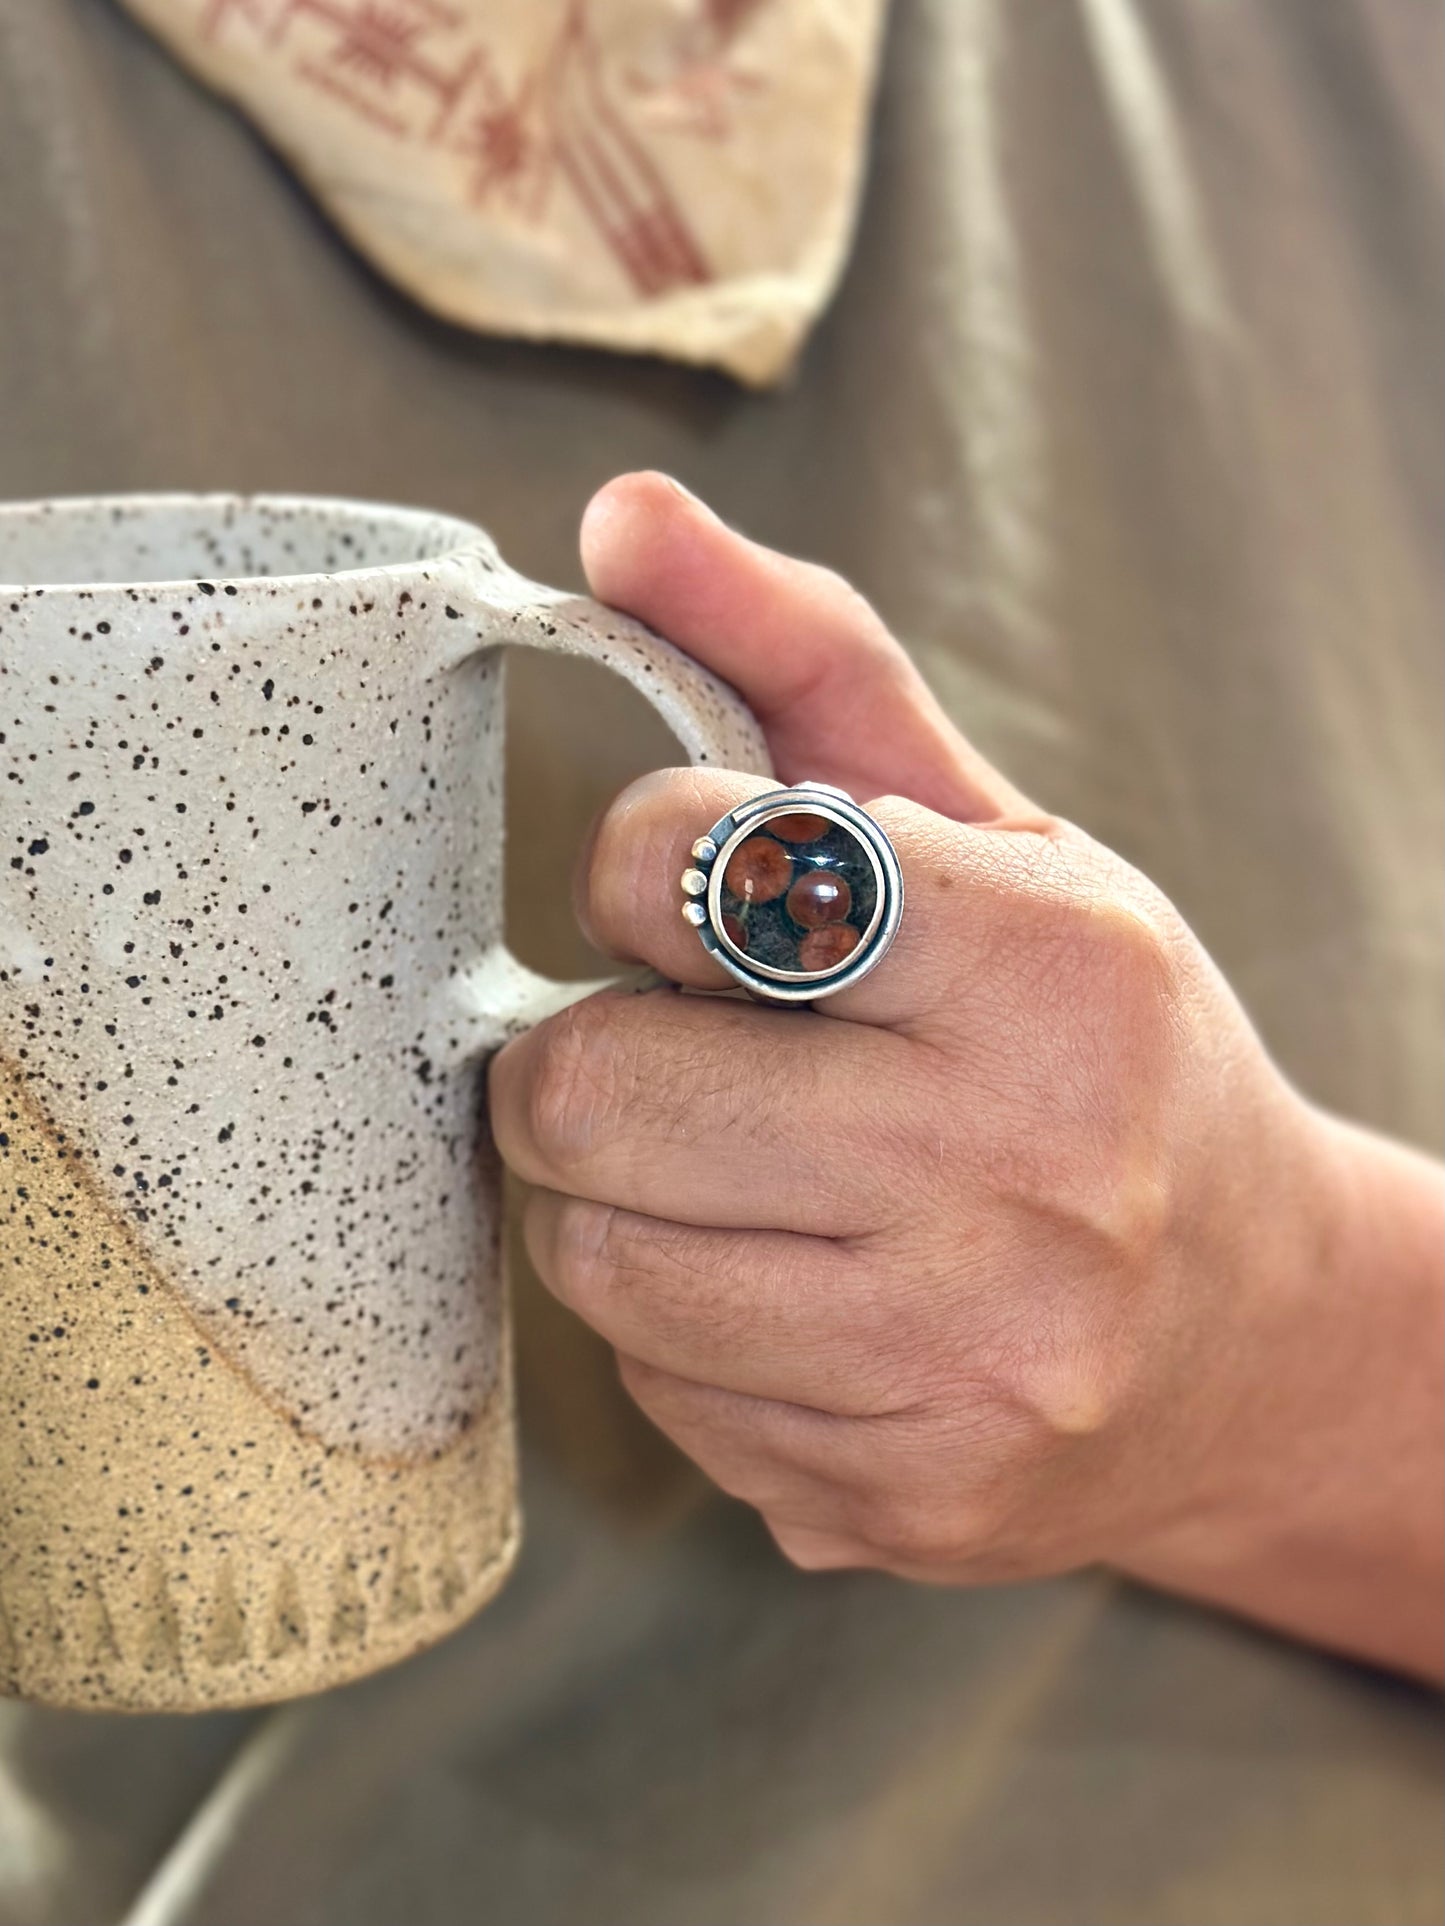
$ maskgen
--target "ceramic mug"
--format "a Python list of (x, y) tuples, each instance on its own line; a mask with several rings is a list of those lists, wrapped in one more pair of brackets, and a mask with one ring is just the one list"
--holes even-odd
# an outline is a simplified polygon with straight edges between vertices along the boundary
[(1, 508), (0, 594), (0, 1591), (0, 1690), (71, 1706), (175, 1710), (259, 1702), (318, 1689), (380, 1667), (436, 1640), (485, 1601), (504, 1578), (518, 1541), (496, 1160), (490, 1151), (478, 1064), (498, 1043), (592, 986), (555, 986), (521, 968), (502, 947), (502, 645), (527, 644), (605, 662), (648, 695), (693, 760), (766, 769), (757, 726), (728, 687), (630, 619), (516, 576), (476, 527), (426, 512), (328, 500), (208, 496), (72, 500)]

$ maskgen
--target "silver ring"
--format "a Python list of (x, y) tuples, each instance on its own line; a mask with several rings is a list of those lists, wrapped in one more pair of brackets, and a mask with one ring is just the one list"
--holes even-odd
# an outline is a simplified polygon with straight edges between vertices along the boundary
[(683, 917), (696, 928), (705, 949), (757, 999), (802, 1006), (852, 986), (878, 965), (896, 937), (903, 906), (903, 880), (896, 852), (882, 827), (844, 791), (818, 782), (770, 791), (728, 813), (692, 845), (693, 864), (682, 874)]

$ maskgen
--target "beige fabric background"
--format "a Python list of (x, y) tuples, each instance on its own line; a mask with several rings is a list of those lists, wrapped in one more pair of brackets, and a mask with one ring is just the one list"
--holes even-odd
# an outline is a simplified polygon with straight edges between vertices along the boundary
[[(0, 0), (0, 490), (11, 495), (149, 485), (314, 488), (419, 500), (481, 518), (525, 571), (575, 582), (573, 526), (589, 488), (625, 465), (666, 465), (764, 538), (844, 567), (883, 606), (954, 713), (1019, 781), (1137, 859), (1182, 902), (1297, 1079), (1329, 1103), (1431, 1144), (1440, 1129), (1440, 10), (1417, 0), (900, 0), (892, 23), (864, 217), (853, 267), (790, 392), (764, 400), (666, 366), (472, 340), (422, 317), (353, 259), (246, 129), (103, 0)], [(531, 1544), (505, 1598), (453, 1642), (399, 1671), (280, 1713), (173, 1724), (0, 1709), (0, 1919), (7, 1926), (396, 1926), (938, 1926), (1422, 1926), (1441, 1917), (1439, 1710), (1425, 1693), (1098, 1576), (969, 1596), (788, 1572), (748, 1514), (707, 1496), (619, 1400), (598, 1349), (524, 1286), (521, 1343)], [(529, 961), (580, 967), (565, 911), (564, 868), (589, 807), (666, 747), (630, 698), (558, 663), (520, 663), (514, 683), (512, 926)]]

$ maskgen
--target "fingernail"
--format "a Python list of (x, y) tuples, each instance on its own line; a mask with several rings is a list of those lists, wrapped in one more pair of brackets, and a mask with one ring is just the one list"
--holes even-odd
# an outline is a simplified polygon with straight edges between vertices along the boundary
[(671, 490), (686, 503), (711, 519), (718, 520), (716, 512), (704, 501), (673, 476), (664, 473), (661, 478)]

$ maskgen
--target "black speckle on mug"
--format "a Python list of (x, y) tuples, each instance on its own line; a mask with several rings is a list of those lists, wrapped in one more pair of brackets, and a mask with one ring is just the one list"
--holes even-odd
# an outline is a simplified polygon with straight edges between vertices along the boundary
[[(203, 532), (183, 581), (109, 591), (82, 613), (78, 591), (44, 660), (0, 638), (0, 769), (14, 841), (0, 889), (30, 948), (17, 957), (0, 948), (0, 1044), (15, 1037), (72, 1156), (92, 1164), (158, 1264), (182, 1289), (206, 1336), (335, 1446), (437, 1451), (465, 1428), (493, 1386), (499, 1344), (495, 1276), (494, 1161), (460, 1012), (447, 1001), (451, 973), (484, 955), (501, 934), (499, 657), (476, 651), (467, 586), (451, 571), (290, 583), (292, 526), (255, 516)], [(605, 660), (653, 694), (695, 757), (718, 744), (740, 766), (759, 755), (730, 695), (650, 637), (573, 601), (517, 612), (508, 583), (492, 625)], [(350, 566), (368, 564), (362, 531), (336, 526), (327, 547)], [(486, 556), (469, 563), (476, 582), (498, 567)]]

